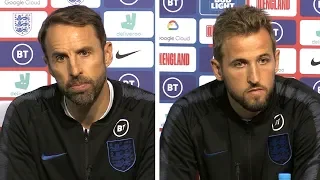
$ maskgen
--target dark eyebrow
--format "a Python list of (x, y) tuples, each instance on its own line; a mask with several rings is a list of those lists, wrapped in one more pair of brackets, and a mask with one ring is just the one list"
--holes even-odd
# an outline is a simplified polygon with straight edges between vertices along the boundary
[(51, 56), (53, 57), (60, 56), (67, 56), (67, 54), (63, 52), (55, 51), (54, 51)]
[(257, 59), (264, 57), (271, 57), (271, 55), (267, 53), (265, 53), (260, 55), (259, 55)]
[(238, 59), (234, 59), (229, 63), (232, 64), (235, 62), (242, 62), (243, 63), (248, 62), (248, 60), (243, 58), (236, 58)]
[[(243, 58), (236, 58), (238, 59), (233, 59), (230, 64), (231, 64), (237, 61), (245, 63), (246, 62), (248, 62), (248, 60)], [(257, 60), (263, 57), (271, 57), (271, 55), (267, 53), (263, 53), (265, 54), (262, 54), (258, 56), (257, 55)]]
[[(76, 53), (79, 53), (85, 51), (93, 51), (93, 47), (87, 46), (85, 46), (81, 48), (77, 50), (76, 49)], [(63, 52), (55, 51), (52, 53), (52, 57), (59, 56), (67, 56), (67, 54)]]
[(85, 46), (81, 48), (75, 51), (77, 52), (75, 53), (79, 53), (85, 51), (93, 51), (93, 47), (89, 46)]

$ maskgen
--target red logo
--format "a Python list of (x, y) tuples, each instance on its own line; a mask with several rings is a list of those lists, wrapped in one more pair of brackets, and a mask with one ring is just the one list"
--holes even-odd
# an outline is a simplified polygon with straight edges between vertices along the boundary
[(269, 10), (289, 10), (290, 8), (290, 0), (256, 0), (257, 8), (259, 8)]
[(183, 65), (187, 66), (190, 65), (190, 54), (188, 53), (160, 53), (159, 56), (159, 65)]
[(206, 37), (213, 37), (214, 26), (212, 25), (207, 25), (206, 28)]

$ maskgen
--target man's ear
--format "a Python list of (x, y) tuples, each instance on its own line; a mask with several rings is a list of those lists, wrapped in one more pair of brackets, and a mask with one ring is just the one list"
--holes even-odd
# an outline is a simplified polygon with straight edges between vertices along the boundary
[(213, 59), (209, 62), (211, 62), (211, 66), (215, 76), (217, 80), (221, 81), (223, 80), (222, 71), (222, 65), (218, 60), (214, 59)]
[(113, 51), (112, 44), (111, 42), (107, 42), (104, 47), (104, 53), (105, 57), (104, 62), (105, 60), (105, 66), (107, 67), (112, 63), (113, 57)]
[(54, 76), (50, 67), (49, 61), (47, 57), (48, 56), (43, 56), (42, 58), (48, 67), (48, 69), (51, 76), (52, 74), (53, 78)]

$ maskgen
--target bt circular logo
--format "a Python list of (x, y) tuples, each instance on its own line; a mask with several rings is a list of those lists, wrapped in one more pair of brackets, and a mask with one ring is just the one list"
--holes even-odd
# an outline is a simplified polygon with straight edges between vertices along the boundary
[(314, 0), (313, 5), (314, 10), (319, 14), (320, 14), (320, 0)]
[(174, 13), (180, 11), (183, 6), (183, 0), (162, 0), (164, 9), (169, 12)]
[(33, 52), (32, 48), (29, 45), (25, 44), (17, 44), (12, 50), (12, 60), (17, 64), (22, 66), (25, 65), (29, 64), (32, 61), (33, 57)]
[(128, 84), (138, 87), (140, 87), (140, 82), (138, 78), (138, 77), (133, 74), (129, 73), (125, 73), (127, 74), (123, 74), (119, 79), (119, 81), (121, 81)]
[(121, 3), (125, 5), (130, 6), (135, 4), (139, 1), (137, 0), (120, 0)]
[(282, 27), (279, 23), (275, 22), (271, 22), (275, 37), (276, 41), (277, 42), (282, 39), (284, 32)]
[(116, 137), (121, 137), (126, 135), (129, 129), (129, 124), (128, 120), (124, 119), (120, 119), (116, 124), (113, 129), (113, 132)]
[(318, 93), (320, 94), (320, 80), (319, 80), (316, 82), (315, 83), (313, 87), (313, 91), (314, 90)]
[(169, 78), (168, 78), (163, 82), (162, 89), (165, 95), (170, 98), (176, 98), (181, 95), (181, 94), (183, 91), (183, 86), (182, 81), (175, 77), (171, 77)]

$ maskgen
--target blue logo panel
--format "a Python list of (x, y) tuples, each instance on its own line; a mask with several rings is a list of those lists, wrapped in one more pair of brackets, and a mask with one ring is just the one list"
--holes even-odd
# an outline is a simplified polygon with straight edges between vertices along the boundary
[(160, 91), (160, 103), (172, 103), (178, 99), (180, 97), (189, 92), (193, 89), (197, 87), (197, 81), (195, 76), (189, 75), (177, 75), (169, 73), (160, 73), (160, 87), (159, 85)]
[(209, 47), (201, 47), (203, 48), (199, 48), (199, 70), (202, 72), (209, 72), (213, 73), (211, 66), (211, 63), (210, 62), (213, 57), (213, 49)]
[(154, 1), (152, 0), (104, 0), (104, 4), (106, 8), (130, 8), (149, 9), (154, 7)]
[(43, 53), (40, 44), (37, 42), (0, 42), (0, 48), (2, 52), (1, 55), (0, 67), (45, 67), (46, 65), (43, 59), (44, 54)]
[(290, 143), (289, 135), (287, 134), (278, 134), (280, 135), (276, 135), (270, 136), (268, 138), (268, 150), (269, 158), (276, 164), (281, 165), (285, 165), (291, 159), (292, 155), (292, 151)]
[(125, 83), (130, 84), (134, 86), (138, 87), (151, 92), (154, 92), (154, 80), (150, 77), (154, 77), (154, 73), (151, 71), (136, 71), (132, 70), (128, 71), (112, 71), (111, 69), (107, 69), (107, 76), (111, 78), (111, 79), (118, 80)]
[(168, 16), (171, 16), (171, 18), (173, 14), (175, 16), (188, 15), (194, 15), (196, 12), (196, 2), (198, 1), (192, 0), (159, 0), (160, 2), (160, 18)]
[(225, 8), (229, 8), (245, 4), (245, 0), (199, 0), (199, 13), (202, 15), (217, 16), (222, 13)]
[(272, 23), (273, 30), (277, 43), (277, 45), (295, 45), (296, 43), (296, 21), (292, 20), (274, 20)]
[(320, 0), (300, 0), (301, 16), (309, 17), (320, 16)]
[(128, 139), (116, 140), (111, 141), (107, 141), (108, 155), (110, 165), (116, 170), (121, 172), (125, 172), (132, 168), (135, 163), (136, 159), (136, 157), (134, 141), (132, 138)]
[(312, 89), (320, 94), (320, 78), (301, 78), (300, 81), (312, 88)]

